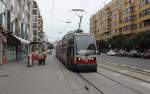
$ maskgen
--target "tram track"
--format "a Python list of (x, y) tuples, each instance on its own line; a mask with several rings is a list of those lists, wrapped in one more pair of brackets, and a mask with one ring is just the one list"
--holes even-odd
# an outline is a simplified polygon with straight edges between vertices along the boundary
[(118, 73), (125, 76), (138, 80), (148, 83), (150, 83), (150, 81), (142, 79), (138, 77), (133, 76), (128, 74), (117, 71), (113, 69), (108, 68), (103, 66), (98, 65), (99, 68), (102, 68), (106, 70), (112, 71), (116, 73)]
[(95, 85), (91, 82), (85, 77), (80, 73), (78, 73), (79, 78), (80, 77), (89, 84), (99, 92), (102, 94), (106, 94), (101, 90)]
[(110, 77), (99, 72), (96, 72), (97, 74), (107, 79), (112, 81), (113, 82), (118, 84), (128, 89), (129, 89), (138, 94), (143, 94), (143, 93), (135, 89), (124, 84), (120, 82), (115, 80)]
[[(117, 81), (110, 77), (106, 75), (99, 72), (96, 72), (97, 75), (105, 78), (121, 86), (134, 92), (137, 94), (145, 94), (139, 91), (134, 88), (130, 87), (129, 86), (122, 83), (118, 81)], [(84, 73), (78, 73), (79, 76), (88, 83), (92, 86), (98, 91), (102, 94), (105, 94), (103, 90), (102, 92), (102, 90), (97, 87), (99, 86), (97, 86), (89, 80), (87, 80), (89, 79), (82, 74)]]
[(132, 71), (143, 75), (150, 76), (150, 72), (147, 70), (140, 69), (135, 67), (130, 67), (125, 65), (121, 65), (116, 63), (105, 62), (101, 64), (111, 65), (109, 66), (120, 68), (126, 70)]

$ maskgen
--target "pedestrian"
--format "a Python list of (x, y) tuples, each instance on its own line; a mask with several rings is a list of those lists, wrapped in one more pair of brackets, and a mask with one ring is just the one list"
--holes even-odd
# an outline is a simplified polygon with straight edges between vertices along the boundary
[(47, 53), (45, 49), (43, 49), (42, 52), (42, 64), (45, 65), (46, 65), (46, 63)]
[(39, 51), (38, 56), (38, 62), (39, 60), (38, 65), (42, 65), (42, 55), (41, 51)]

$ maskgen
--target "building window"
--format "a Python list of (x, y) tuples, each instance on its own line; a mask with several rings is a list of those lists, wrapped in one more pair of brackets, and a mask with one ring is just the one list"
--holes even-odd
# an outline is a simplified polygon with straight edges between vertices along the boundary
[(35, 36), (33, 39), (34, 42), (37, 42), (37, 38)]
[(135, 14), (134, 16), (130, 16), (123, 19), (123, 23), (130, 22), (128, 21), (133, 21), (137, 19), (137, 16)]
[(33, 15), (37, 15), (37, 9), (33, 9)]
[(33, 28), (36, 29), (37, 29), (37, 24), (35, 23), (33, 23)]
[(33, 35), (36, 36), (37, 34), (37, 30), (33, 30)]
[(123, 31), (133, 30), (137, 29), (137, 24), (130, 24), (132, 25), (128, 25), (123, 27)]
[(0, 26), (3, 26), (1, 27), (5, 26), (6, 21), (5, 18), (5, 10), (6, 6), (4, 4), (5, 1), (1, 0), (3, 1), (0, 1)]
[(37, 22), (37, 17), (35, 15), (33, 18), (33, 22)]
[(124, 16), (125, 15), (129, 13), (133, 13), (135, 11), (134, 7), (130, 7), (126, 9), (123, 11)]
[(150, 19), (143, 22), (144, 23), (144, 27), (150, 26)]
[(142, 0), (139, 5), (141, 9), (144, 5), (149, 4), (150, 4), (150, 0)]
[(147, 9), (142, 11), (141, 11), (139, 15), (141, 17), (145, 16), (150, 15), (150, 8)]

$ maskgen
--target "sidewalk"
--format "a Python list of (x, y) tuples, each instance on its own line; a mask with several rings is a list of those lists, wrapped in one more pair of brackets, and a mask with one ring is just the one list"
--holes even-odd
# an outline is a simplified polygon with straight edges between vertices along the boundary
[(27, 60), (25, 59), (21, 61), (17, 62), (12, 62), (8, 64), (1, 66), (0, 67), (0, 94), (73, 94), (73, 92), (67, 81), (64, 77), (64, 75), (62, 71), (59, 67), (57, 63), (58, 61), (51, 56), (49, 56), (47, 62), (46, 66), (39, 66), (36, 64), (34, 64), (34, 66), (30, 68), (26, 67)]

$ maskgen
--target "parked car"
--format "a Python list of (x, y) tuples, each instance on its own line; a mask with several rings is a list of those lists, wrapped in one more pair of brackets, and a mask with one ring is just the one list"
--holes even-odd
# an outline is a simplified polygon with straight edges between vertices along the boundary
[(142, 57), (146, 59), (150, 59), (150, 50), (148, 50), (144, 52)]
[(116, 55), (116, 51), (112, 50), (111, 50), (107, 52), (107, 55), (110, 56), (115, 56)]
[(136, 50), (131, 50), (128, 54), (129, 58), (130, 57), (138, 58), (141, 57), (141, 53)]
[(107, 53), (107, 50), (102, 50), (101, 53)]
[(121, 50), (117, 51), (116, 57), (117, 56), (127, 56), (127, 51), (125, 50)]

